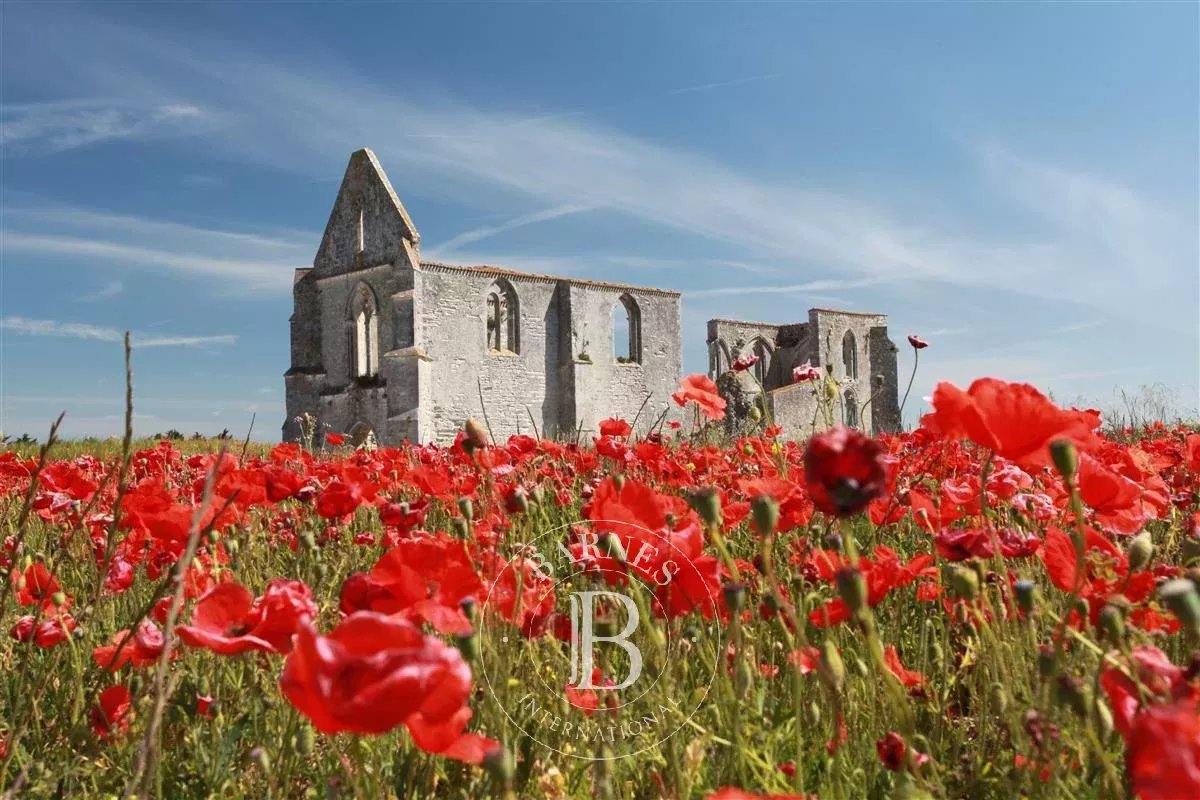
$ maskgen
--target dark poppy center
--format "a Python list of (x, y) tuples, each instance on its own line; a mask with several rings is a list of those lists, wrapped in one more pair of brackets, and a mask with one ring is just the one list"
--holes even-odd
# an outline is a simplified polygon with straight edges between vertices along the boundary
[(231, 637), (241, 636), (247, 633), (250, 629), (250, 625), (244, 622), (240, 622), (229, 626), (225, 631), (225, 635)]

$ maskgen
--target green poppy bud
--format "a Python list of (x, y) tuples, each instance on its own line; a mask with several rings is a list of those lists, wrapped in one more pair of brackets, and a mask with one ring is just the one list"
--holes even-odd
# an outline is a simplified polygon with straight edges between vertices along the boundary
[(1025, 614), (1032, 614), (1035, 609), (1037, 597), (1037, 587), (1034, 582), (1026, 579), (1015, 581), (1013, 588), (1017, 605)]
[(1003, 714), (1008, 706), (1008, 694), (1003, 684), (996, 682), (990, 685), (989, 690), (989, 699), (991, 706), (997, 714)]
[(297, 740), (296, 744), (297, 750), (302, 756), (307, 756), (311, 754), (315, 747), (315, 732), (312, 725), (302, 724), (296, 738)]
[(1109, 640), (1115, 643), (1120, 641), (1124, 636), (1125, 630), (1124, 617), (1120, 609), (1112, 605), (1105, 605), (1099, 613), (1099, 626)]
[(1149, 532), (1144, 531), (1132, 539), (1128, 548), (1128, 555), (1130, 574), (1143, 570), (1149, 563), (1155, 550)]
[(467, 497), (460, 497), (457, 502), (458, 508), (464, 519), (468, 521), (473, 520), (473, 505), (471, 499)]
[(491, 775), (502, 783), (507, 784), (511, 781), (515, 772), (515, 762), (510, 752), (503, 745), (486, 753), (482, 760), (482, 765)]
[(953, 592), (959, 597), (969, 601), (973, 600), (978, 596), (980, 580), (977, 572), (967, 567), (956, 566), (949, 569), (949, 584)]
[(1053, 462), (1058, 471), (1069, 484), (1073, 481), (1078, 469), (1078, 455), (1073, 443), (1067, 440), (1057, 439), (1050, 443), (1050, 449)]
[(866, 579), (856, 567), (850, 566), (843, 566), (836, 574), (836, 583), (840, 597), (852, 614), (857, 614), (866, 607), (868, 593)]
[(746, 584), (742, 583), (728, 583), (723, 586), (723, 594), (725, 601), (727, 607), (731, 613), (736, 614), (740, 612), (745, 606), (746, 596)]
[(1180, 578), (1168, 581), (1159, 588), (1159, 596), (1162, 601), (1181, 622), (1187, 628), (1195, 634), (1200, 635), (1200, 597), (1193, 582), (1185, 578)]
[(719, 527), (722, 523), (720, 493), (713, 487), (703, 487), (688, 494), (687, 501), (690, 506), (708, 527)]
[(845, 677), (845, 667), (840, 655), (831, 640), (824, 640), (821, 646), (821, 651), (818, 661), (818, 673), (827, 686), (834, 690), (839, 690), (844, 683)]
[(458, 634), (455, 638), (455, 643), (459, 650), (462, 654), (465, 661), (469, 663), (476, 661), (479, 654), (479, 649), (478, 638), (473, 632), (469, 634)]
[(751, 504), (751, 513), (756, 532), (761, 536), (767, 536), (775, 532), (779, 518), (779, 505), (771, 496), (761, 495), (754, 498)]

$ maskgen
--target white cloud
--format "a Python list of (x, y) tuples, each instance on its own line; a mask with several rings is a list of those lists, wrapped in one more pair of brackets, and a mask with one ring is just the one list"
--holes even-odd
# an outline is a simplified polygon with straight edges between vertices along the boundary
[(430, 257), (434, 259), (445, 258), (463, 245), (474, 243), (507, 231), (592, 210), (591, 206), (570, 204), (519, 216), (497, 225), (480, 227), (463, 232), (440, 244), (430, 252)]
[(208, 228), (69, 207), (6, 207), (3, 242), (9, 265), (20, 267), (11, 254), (28, 254), (96, 259), (115, 266), (163, 272), (190, 277), (213, 277), (236, 282), (239, 291), (279, 294), (289, 292), (294, 268), (310, 263), (318, 236), (289, 230), (274, 236)]
[[(86, 324), (33, 319), (17, 316), (0, 317), (0, 328), (31, 336), (66, 338), (112, 342), (123, 342), (123, 332), (115, 328)], [(147, 336), (131, 334), (131, 345), (136, 348), (175, 347), (195, 347), (211, 345), (229, 345), (237, 343), (237, 336), (228, 334), (203, 336)]]
[(206, 113), (196, 105), (175, 103), (137, 105), (99, 100), (74, 100), (68, 101), (7, 105), (0, 108), (0, 143), (21, 152), (58, 152), (111, 140), (138, 138), (195, 132), (206, 119)]

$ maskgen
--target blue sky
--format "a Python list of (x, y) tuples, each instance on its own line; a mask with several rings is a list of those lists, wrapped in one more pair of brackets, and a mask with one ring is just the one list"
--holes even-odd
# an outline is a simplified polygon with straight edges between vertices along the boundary
[(684, 291), (685, 370), (705, 370), (704, 321), (713, 316), (791, 322), (816, 305), (886, 312), (908, 376), (910, 331), (928, 338), (913, 396), (927, 396), (937, 378), (964, 383), (983, 374), (1032, 381), (1063, 400), (1111, 405), (1115, 388), (1164, 383), (1183, 410), (1196, 413), (1200, 366), (1198, 15), (1196, 4), (589, 4), (585, 5), (5, 4), (2, 14), (3, 236), (0, 295), (0, 431), (41, 435), (58, 410), (67, 410), (67, 435), (115, 434), (122, 426), (120, 330), (134, 331), (138, 431), (244, 431), (256, 412), (255, 438), (274, 438), (281, 422), (292, 268), (310, 264), (351, 150), (373, 147), (421, 233), (423, 257), (671, 287)]

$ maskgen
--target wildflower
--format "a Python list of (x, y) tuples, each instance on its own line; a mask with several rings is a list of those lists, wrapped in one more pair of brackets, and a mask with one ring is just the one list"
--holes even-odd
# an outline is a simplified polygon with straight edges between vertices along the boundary
[(887, 495), (888, 471), (883, 448), (878, 441), (852, 428), (839, 426), (831, 430), (813, 437), (809, 442), (804, 458), (806, 479), (810, 496), (818, 509), (827, 514), (846, 516), (859, 512), (872, 500)]
[(91, 710), (91, 728), (101, 739), (108, 740), (128, 730), (133, 715), (131, 694), (126, 686), (116, 685), (107, 688), (101, 693), (97, 705)]
[(326, 434), (325, 438), (327, 443), (332, 446), (340, 446), (344, 444), (346, 440), (346, 436), (344, 434), (331, 432)]
[(919, 350), (928, 347), (928, 342), (922, 339), (915, 334), (909, 334), (906, 339), (914, 349)]
[(725, 417), (726, 400), (721, 397), (714, 382), (705, 376), (698, 373), (684, 377), (680, 384), (680, 390), (672, 394), (673, 400), (680, 406), (685, 406), (689, 402), (694, 402), (703, 414), (711, 420), (721, 420)]
[(601, 420), (598, 424), (599, 432), (601, 436), (605, 436), (626, 437), (632, 432), (632, 428), (629, 423), (622, 419), (616, 418), (608, 418)]
[(200, 598), (192, 614), (192, 625), (179, 625), (175, 632), (189, 646), (206, 648), (222, 655), (233, 655), (252, 650), (284, 654), (291, 650), (291, 638), (297, 627), (317, 613), (317, 608), (306, 585), (301, 582), (276, 579), (270, 582), (263, 596), (255, 601), (249, 590), (235, 583), (220, 583)]
[(458, 650), (423, 632), (411, 622), (370, 612), (358, 612), (344, 619), (329, 635), (320, 635), (306, 623), (297, 633), (295, 649), (287, 660), (279, 684), (288, 701), (323, 734), (345, 732), (379, 734), (404, 725), (420, 749), (477, 765), (498, 743), (464, 730), (472, 714), (467, 702), (472, 690), (470, 670)]
[(888, 770), (895, 771), (921, 767), (930, 760), (928, 756), (911, 748), (900, 734), (893, 732), (889, 732), (876, 742), (876, 750), (881, 762)]
[(794, 368), (792, 374), (793, 382), (798, 383), (819, 380), (823, 374), (822, 370), (818, 367), (813, 366), (809, 361), (803, 364)]
[(738, 357), (733, 364), (733, 370), (740, 372), (747, 370), (754, 366), (760, 360), (758, 355), (747, 354)]

